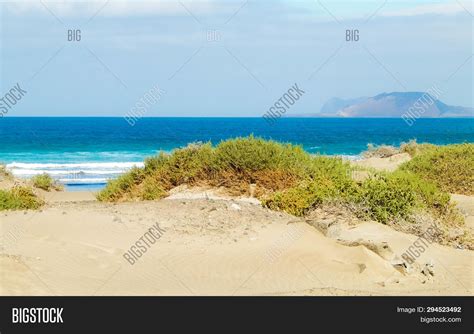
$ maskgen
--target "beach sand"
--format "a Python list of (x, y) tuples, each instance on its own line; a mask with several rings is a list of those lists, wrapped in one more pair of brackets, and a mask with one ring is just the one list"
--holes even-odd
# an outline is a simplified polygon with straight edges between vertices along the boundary
[(351, 162), (353, 165), (361, 167), (370, 168), (381, 171), (394, 171), (399, 166), (403, 163), (408, 161), (411, 159), (409, 153), (399, 153), (387, 158), (373, 157), (359, 160)]
[[(340, 215), (322, 218), (318, 216), (300, 218), (262, 208), (255, 199), (226, 197), (210, 189), (188, 189), (183, 187), (173, 192), (170, 197), (159, 201), (132, 202), (113, 204), (96, 202), (91, 192), (54, 192), (42, 194), (48, 203), (40, 210), (0, 212), (0, 225), (3, 239), (0, 254), (0, 295), (473, 295), (473, 251), (431, 244), (415, 263), (405, 268), (399, 258), (418, 237), (400, 232), (376, 222), (353, 222)], [(165, 232), (132, 266), (122, 255), (146, 232), (158, 223)], [(453, 196), (471, 222), (474, 215), (472, 196)], [(378, 167), (385, 163), (392, 169), (393, 159), (379, 162)]]

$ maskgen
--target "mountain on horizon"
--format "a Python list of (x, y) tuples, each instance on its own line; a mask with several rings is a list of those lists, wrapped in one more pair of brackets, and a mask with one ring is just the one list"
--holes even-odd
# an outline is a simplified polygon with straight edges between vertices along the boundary
[(311, 114), (304, 114), (288, 116), (293, 117), (366, 117), (378, 117), (397, 118), (410, 112), (418, 118), (438, 118), (461, 117), (474, 117), (474, 109), (469, 107), (451, 106), (444, 103), (428, 93), (420, 92), (394, 92), (390, 93), (384, 93), (371, 97), (362, 97), (351, 99), (332, 98), (323, 105), (319, 113)]

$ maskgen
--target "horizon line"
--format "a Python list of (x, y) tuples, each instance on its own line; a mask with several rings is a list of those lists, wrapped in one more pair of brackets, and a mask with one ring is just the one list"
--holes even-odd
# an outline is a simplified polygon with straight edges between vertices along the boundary
[[(41, 115), (37, 116), (27, 115), (21, 115), (19, 116), (6, 116), (0, 118), (125, 118), (125, 116), (120, 116), (112, 115), (108, 116), (96, 115), (87, 115), (83, 116), (73, 115)], [(301, 118), (328, 119), (403, 119), (400, 117), (385, 117), (381, 116), (367, 117), (338, 117), (316, 116), (310, 114), (306, 115), (301, 115), (296, 116), (281, 117), (278, 119), (297, 119)], [(246, 119), (250, 118), (255, 119), (264, 118), (261, 116), (149, 116), (145, 117), (141, 117), (138, 119), (165, 118), (239, 118)], [(418, 119), (469, 119), (474, 118), (474, 115), (470, 116), (452, 117), (421, 117)]]

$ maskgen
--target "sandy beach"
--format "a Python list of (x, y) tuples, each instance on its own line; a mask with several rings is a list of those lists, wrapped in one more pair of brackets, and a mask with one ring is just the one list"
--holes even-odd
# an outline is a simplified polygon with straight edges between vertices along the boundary
[(473, 0), (417, 1), (150, 1), (37, 1), (15, 0), (0, 3), (0, 60), (0, 334), (25, 333), (131, 333), (151, 328), (176, 332), (200, 330), (222, 332), (228, 325), (245, 334), (260, 325), (268, 331), (298, 332), (314, 328), (332, 333), (474, 333), (474, 228), (474, 128), (472, 26)]
[[(181, 187), (171, 192), (170, 197), (157, 201), (127, 202), (114, 204), (97, 202), (92, 192), (42, 192), (46, 205), (39, 210), (5, 211), (0, 214), (0, 223), (3, 239), (0, 257), (1, 279), (0, 294), (5, 295), (473, 295), (473, 251), (434, 244), (430, 244), (413, 265), (402, 264), (401, 255), (420, 237), (397, 231), (381, 223), (353, 219), (342, 213), (319, 210), (309, 217), (301, 218), (263, 208), (255, 198), (225, 196), (215, 189)], [(122, 255), (156, 224), (165, 231), (132, 266)], [(453, 195), (471, 227), (474, 214), (472, 196)], [(357, 162), (381, 169), (391, 169), (406, 158), (392, 157), (371, 162)]]

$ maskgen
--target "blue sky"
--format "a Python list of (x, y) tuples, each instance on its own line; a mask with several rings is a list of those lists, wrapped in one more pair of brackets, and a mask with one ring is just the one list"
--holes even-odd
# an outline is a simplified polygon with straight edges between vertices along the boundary
[[(1, 96), (18, 82), (28, 93), (6, 116), (124, 116), (148, 90), (157, 85), (165, 91), (159, 102), (148, 109), (145, 116), (260, 116), (295, 82), (307, 92), (291, 111), (296, 114), (318, 112), (324, 102), (333, 97), (349, 98), (395, 91), (425, 91), (434, 85), (441, 87), (443, 94), (439, 99), (448, 104), (473, 107), (472, 66), (472, 1), (288, 1), (111, 1), (40, 2), (36, 1), (0, 2)], [(67, 42), (67, 29), (81, 29), (81, 42)], [(357, 42), (345, 42), (345, 34), (347, 29), (358, 29), (360, 38)], [(207, 41), (209, 32), (217, 32), (218, 41)]]

